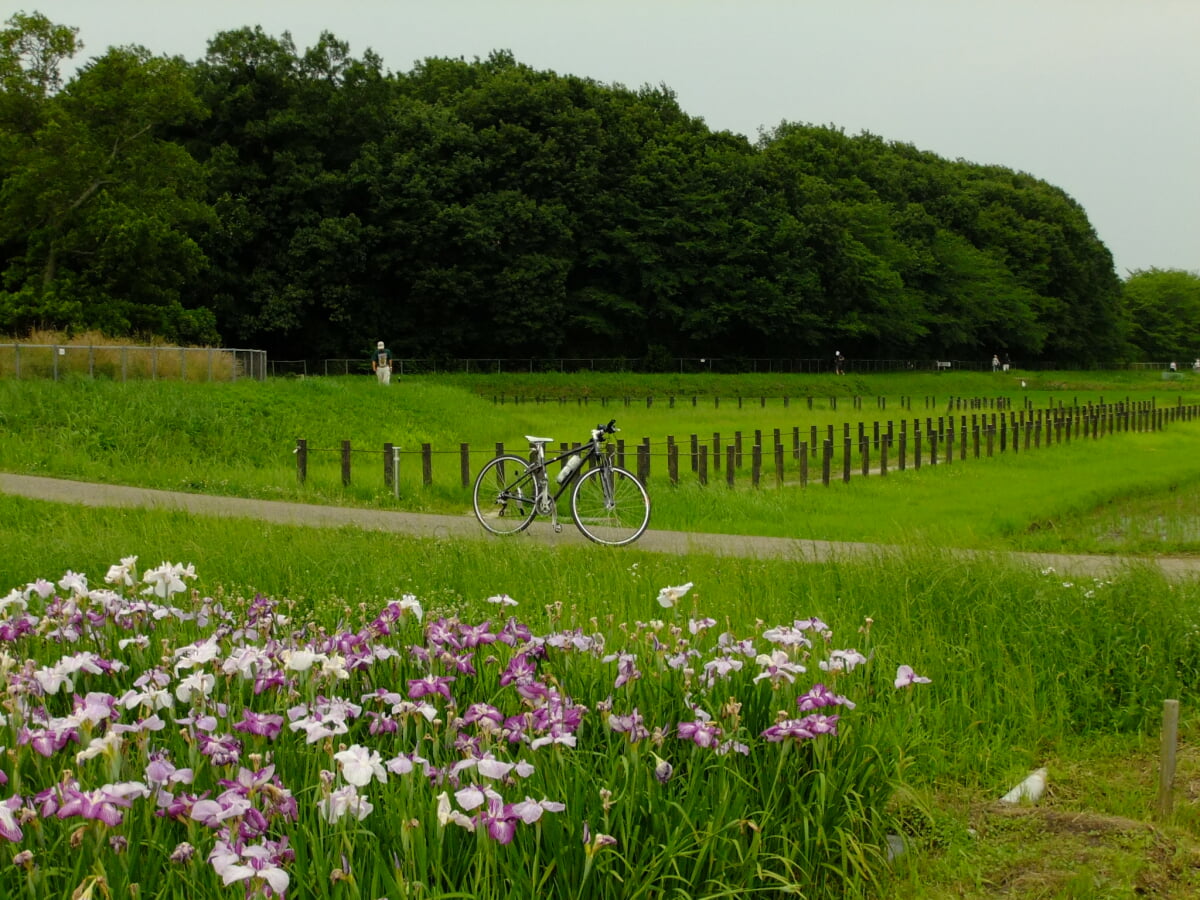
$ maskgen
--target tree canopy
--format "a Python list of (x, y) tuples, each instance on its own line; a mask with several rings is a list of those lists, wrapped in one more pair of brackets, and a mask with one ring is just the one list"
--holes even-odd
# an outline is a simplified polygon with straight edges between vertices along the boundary
[(211, 38), (205, 58), (189, 63), (134, 47), (111, 48), (61, 83), (58, 66), (81, 49), (74, 30), (22, 13), (0, 35), (0, 328), (90, 327), (260, 347), (288, 357), (358, 356), (381, 337), (401, 356), (828, 356), (833, 346), (858, 357), (991, 357), (1097, 365), (1186, 341), (1186, 331), (1168, 339), (1151, 317), (1134, 322), (1110, 255), (1074, 199), (1031, 174), (944, 158), (867, 133), (853, 136), (834, 126), (782, 122), (750, 141), (686, 114), (667, 85), (631, 88), (530, 68), (505, 51), (472, 61), (429, 57), (404, 73), (389, 73), (371, 51), (357, 57), (331, 33), (306, 50), (255, 27), (223, 32)]

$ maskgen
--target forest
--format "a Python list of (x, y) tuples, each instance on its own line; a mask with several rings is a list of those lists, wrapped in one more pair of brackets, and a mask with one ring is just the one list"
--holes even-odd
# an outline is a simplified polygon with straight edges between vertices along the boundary
[(530, 68), (503, 50), (477, 60), (426, 58), (407, 72), (389, 72), (370, 50), (358, 56), (329, 32), (308, 49), (251, 27), (215, 34), (200, 60), (160, 56), (138, 46), (107, 47), (64, 77), (63, 66), (83, 51), (77, 28), (20, 12), (0, 32), (0, 333), (95, 329), (111, 335), (155, 335), (175, 342), (261, 348), (286, 358), (363, 357), (380, 337), (401, 357), (620, 357), (643, 361), (672, 356), (826, 357), (835, 347), (852, 356), (879, 358), (978, 358), (1001, 352), (1019, 360), (1089, 366), (1200, 355), (1200, 274), (1173, 270), (1136, 271), (1123, 281), (1079, 202), (1032, 174), (945, 157), (876, 135), (788, 120), (762, 129), (754, 139), (710, 127), (681, 108), (668, 85), (630, 87)]

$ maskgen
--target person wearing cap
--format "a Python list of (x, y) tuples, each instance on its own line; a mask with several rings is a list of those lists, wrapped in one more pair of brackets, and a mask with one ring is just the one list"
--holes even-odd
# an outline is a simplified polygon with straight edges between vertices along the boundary
[(840, 351), (835, 351), (834, 362), (836, 375), (845, 375), (845, 358)]
[(383, 341), (378, 341), (376, 348), (371, 357), (372, 369), (381, 385), (388, 385), (390, 381), (392, 362), (393, 357), (390, 350), (386, 348)]

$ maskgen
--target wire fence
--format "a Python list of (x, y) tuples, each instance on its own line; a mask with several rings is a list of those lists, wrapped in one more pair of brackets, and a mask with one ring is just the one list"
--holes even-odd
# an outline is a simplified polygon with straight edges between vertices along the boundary
[[(762, 373), (767, 374), (836, 373), (833, 359), (813, 358), (676, 357), (651, 363), (644, 360), (615, 357), (558, 357), (554, 358), (396, 358), (393, 364), (393, 373), (398, 375), (437, 374), (518, 374), (596, 372), (622, 373), (745, 374)], [(951, 359), (938, 360), (854, 359), (843, 363), (845, 374), (906, 371), (985, 370), (991, 367), (990, 361)], [(367, 374), (371, 371), (368, 359), (322, 359), (314, 370), (329, 375)], [(1039, 369), (1058, 369), (1057, 363), (1037, 363)]]

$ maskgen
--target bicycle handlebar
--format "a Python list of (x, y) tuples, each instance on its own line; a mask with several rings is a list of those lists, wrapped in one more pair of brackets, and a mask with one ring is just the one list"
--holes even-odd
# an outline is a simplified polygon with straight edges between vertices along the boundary
[(592, 432), (592, 437), (593, 441), (599, 441), (602, 436), (615, 433), (620, 430), (615, 426), (615, 418), (610, 420), (607, 424), (598, 424)]

